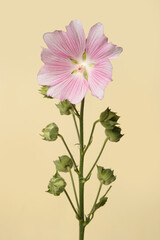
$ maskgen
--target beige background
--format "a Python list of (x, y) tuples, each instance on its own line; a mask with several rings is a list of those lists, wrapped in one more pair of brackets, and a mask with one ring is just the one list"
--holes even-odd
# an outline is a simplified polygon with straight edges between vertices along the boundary
[[(56, 122), (71, 148), (74, 155), (78, 157), (78, 149), (74, 144), (77, 140), (71, 117), (61, 117), (54, 103), (59, 101), (44, 99), (38, 92), (39, 87), (36, 80), (37, 73), (42, 65), (40, 58), (41, 46), (45, 46), (42, 37), (45, 32), (63, 28), (73, 19), (80, 19), (87, 34), (90, 27), (97, 22), (103, 22), (105, 33), (113, 43), (123, 47), (124, 51), (119, 58), (112, 61), (114, 67), (113, 76), (114, 81), (107, 87), (104, 100), (100, 101), (88, 93), (86, 98), (85, 119), (85, 137), (87, 141), (92, 122), (98, 118), (100, 112), (109, 106), (121, 116), (120, 122), (125, 135), (120, 143), (108, 143), (99, 164), (114, 169), (118, 179), (114, 184), (109, 196), (108, 204), (97, 212), (93, 221), (86, 230), (86, 240), (104, 239), (109, 240), (159, 240), (160, 236), (160, 152), (159, 142), (160, 138), (160, 110), (159, 106), (160, 74), (159, 58), (160, 50), (160, 0), (127, 0), (115, 1), (99, 0), (79, 1), (29, 0), (25, 1), (21, 0), (0, 0), (0, 77), (1, 81), (0, 108), (0, 127), (1, 158), (0, 177), (0, 240), (73, 240), (78, 239), (78, 223), (75, 219), (73, 212), (63, 194), (58, 198), (46, 193), (48, 182), (55, 170), (53, 163), (57, 156), (67, 153), (60, 140), (54, 143), (49, 143), (41, 140), (39, 134), (44, 126), (52, 121)], [(96, 130), (93, 144), (86, 156), (85, 166), (88, 170), (97, 155), (104, 139), (104, 129), (99, 125)], [(91, 183), (86, 184), (86, 212), (88, 212), (97, 191), (98, 181), (94, 172)], [(70, 182), (67, 176), (69, 183), (67, 189), (71, 192)]]

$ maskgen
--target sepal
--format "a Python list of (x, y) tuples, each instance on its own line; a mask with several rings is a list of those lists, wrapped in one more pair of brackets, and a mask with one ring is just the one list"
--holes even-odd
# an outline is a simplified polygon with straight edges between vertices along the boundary
[(56, 167), (56, 170), (60, 172), (66, 172), (70, 171), (67, 169), (69, 168), (71, 169), (73, 165), (73, 163), (71, 159), (72, 158), (67, 157), (69, 156), (64, 155), (60, 157), (59, 156), (59, 160), (55, 160), (54, 163)]
[(97, 176), (100, 181), (102, 181), (104, 185), (108, 185), (112, 183), (112, 182), (116, 180), (116, 178), (113, 173), (113, 172), (115, 172), (110, 169), (104, 169), (103, 167), (99, 166), (97, 166)]
[(61, 115), (69, 115), (72, 113), (69, 111), (73, 109), (73, 105), (67, 100), (64, 101), (62, 101), (57, 104), (56, 105), (59, 110)]
[(101, 197), (99, 201), (95, 206), (92, 212), (92, 214), (94, 214), (96, 210), (103, 206), (104, 206), (108, 199), (109, 198), (104, 196), (102, 197)]
[(111, 142), (118, 142), (121, 138), (123, 135), (122, 133), (121, 135), (121, 128), (119, 127), (115, 127), (112, 129), (105, 129), (105, 133), (108, 138)]
[(50, 87), (51, 86), (44, 85), (40, 87), (42, 88), (40, 89), (39, 90), (40, 94), (41, 94), (45, 97), (43, 98), (47, 98), (51, 99), (54, 97), (48, 96), (47, 97), (47, 92)]
[(58, 196), (64, 191), (66, 184), (65, 180), (60, 176), (58, 172), (56, 172), (56, 174), (50, 179), (48, 187), (48, 191), (47, 192), (54, 195), (54, 196)]
[(108, 197), (102, 196), (99, 201), (98, 204), (97, 202), (93, 209), (91, 213), (87, 216), (86, 215), (85, 223), (85, 227), (88, 223), (89, 225), (89, 223), (93, 218), (96, 210), (105, 205), (108, 199)]
[(113, 129), (117, 124), (118, 126), (117, 120), (118, 122), (119, 116), (114, 112), (112, 112), (110, 108), (107, 108), (105, 111), (100, 114), (100, 119), (99, 117), (100, 122), (104, 128), (105, 127), (107, 129)]
[(43, 140), (50, 141), (55, 141), (57, 139), (59, 130), (58, 126), (54, 123), (52, 123), (48, 124), (44, 129), (42, 129), (43, 134), (40, 135), (43, 137)]

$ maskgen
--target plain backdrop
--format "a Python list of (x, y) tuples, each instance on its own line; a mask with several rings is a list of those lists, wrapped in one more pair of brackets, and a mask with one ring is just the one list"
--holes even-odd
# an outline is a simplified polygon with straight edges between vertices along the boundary
[[(50, 179), (55, 172), (53, 161), (59, 156), (67, 153), (61, 141), (51, 142), (42, 141), (39, 135), (43, 127), (52, 122), (57, 123), (77, 161), (79, 156), (76, 134), (71, 116), (60, 116), (59, 112), (55, 105), (59, 100), (44, 99), (38, 92), (39, 87), (36, 79), (38, 71), (43, 64), (40, 59), (41, 47), (45, 45), (43, 38), (43, 33), (58, 30), (64, 30), (71, 20), (78, 19), (82, 21), (86, 36), (92, 25), (98, 22), (103, 23), (105, 34), (111, 42), (123, 47), (123, 52), (117, 59), (112, 60), (113, 68), (113, 80), (106, 89), (104, 99), (101, 101), (94, 97), (88, 92), (86, 97), (85, 114), (85, 143), (87, 141), (92, 125), (102, 111), (109, 106), (121, 116), (120, 121), (124, 136), (119, 143), (108, 143), (106, 148), (99, 162), (104, 167), (114, 169), (117, 179), (110, 192), (108, 203), (95, 214), (95, 218), (86, 229), (85, 240), (160, 240), (160, 149), (160, 110), (159, 106), (160, 100), (160, 63), (159, 59), (160, 51), (160, 0), (123, 0), (119, 1), (97, 0), (64, 1), (46, 0), (13, 0), (0, 0), (0, 143), (1, 147), (0, 158), (0, 240), (78, 240), (78, 223), (70, 206), (64, 194), (59, 197), (55, 197), (45, 192)], [(103, 126), (97, 125), (92, 145), (86, 155), (85, 164), (86, 174), (97, 156), (105, 138)], [(98, 182), (95, 170), (91, 179), (86, 185), (85, 212), (89, 211), (97, 193)], [(68, 183), (67, 189), (73, 199), (71, 184), (68, 174), (62, 174)], [(105, 186), (102, 192), (106, 190)]]

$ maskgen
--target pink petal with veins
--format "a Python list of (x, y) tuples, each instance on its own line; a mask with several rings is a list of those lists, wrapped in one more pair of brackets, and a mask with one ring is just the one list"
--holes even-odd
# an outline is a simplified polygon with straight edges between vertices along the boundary
[(41, 55), (41, 58), (42, 60), (45, 64), (40, 70), (38, 74), (38, 83), (41, 85), (47, 85), (49, 86), (54, 85), (64, 80), (70, 76), (72, 71), (75, 69), (75, 66), (73, 62), (66, 58), (60, 58), (56, 56), (48, 49), (43, 48)]
[(61, 31), (56, 31), (44, 34), (44, 40), (49, 49), (56, 55), (60, 57), (70, 58), (77, 59), (82, 56), (85, 49), (85, 44), (86, 38), (85, 40), (85, 35), (82, 24), (79, 20), (74, 20), (73, 22), (72, 20), (68, 26), (66, 26), (67, 32)]
[(100, 61), (92, 67), (94, 68), (90, 70), (88, 74), (88, 78), (89, 86), (90, 89), (92, 94), (100, 99), (101, 99), (104, 97), (104, 93), (105, 89), (108, 84), (112, 79), (112, 66), (109, 60), (105, 59)]
[(86, 52), (88, 57), (93, 61), (97, 62), (102, 59), (106, 58), (111, 59), (118, 57), (118, 55), (122, 52), (122, 48), (112, 44), (113, 43), (108, 43), (108, 39), (104, 34), (103, 25), (100, 23), (96, 23), (98, 24), (93, 25), (90, 30), (88, 36), (86, 46)]
[(67, 99), (73, 104), (76, 104), (82, 101), (86, 94), (88, 89), (88, 82), (84, 78), (82, 74), (72, 74), (72, 75), (63, 81), (54, 86), (52, 86), (48, 89), (47, 94), (49, 96), (60, 99), (60, 101), (63, 101)]

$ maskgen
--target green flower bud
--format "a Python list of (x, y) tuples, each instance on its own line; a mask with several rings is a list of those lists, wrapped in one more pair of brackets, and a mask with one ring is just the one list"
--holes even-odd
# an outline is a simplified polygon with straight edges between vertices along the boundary
[(100, 181), (103, 181), (103, 184), (108, 185), (117, 179), (116, 178), (114, 175), (112, 170), (110, 169), (104, 169), (103, 167), (99, 166), (97, 166), (97, 176)]
[(54, 123), (50, 123), (52, 124), (49, 124), (42, 130), (43, 134), (41, 135), (43, 138), (43, 140), (50, 141), (55, 141), (57, 139), (58, 135), (58, 130), (59, 132), (58, 126)]
[(58, 172), (50, 179), (48, 187), (48, 191), (47, 192), (56, 196), (58, 196), (64, 191), (66, 184), (65, 180), (58, 174)]
[(106, 129), (105, 132), (106, 136), (108, 137), (111, 142), (118, 142), (123, 135), (122, 133), (121, 135), (121, 128), (117, 127), (112, 128), (114, 129)]
[(50, 87), (50, 86), (45, 85), (40, 87), (42, 88), (38, 90), (40, 91), (39, 92), (45, 97), (43, 98), (48, 98), (52, 99), (52, 97), (51, 96), (47, 96), (47, 92)]
[(72, 168), (73, 164), (72, 160), (68, 156), (64, 155), (60, 157), (59, 156), (59, 160), (55, 160), (54, 163), (56, 167), (56, 170), (60, 172), (68, 172), (68, 167), (71, 168)]
[(63, 115), (70, 115), (71, 114), (70, 110), (73, 109), (73, 105), (67, 100), (66, 100), (62, 102), (61, 102), (58, 104), (56, 104), (57, 108), (60, 110), (60, 114)]
[(116, 126), (118, 124), (117, 122), (119, 118), (118, 114), (117, 116), (115, 112), (113, 112), (108, 108), (103, 112), (101, 113), (100, 118), (101, 119), (99, 119), (103, 127), (105, 127), (107, 129), (113, 129), (115, 125)]

